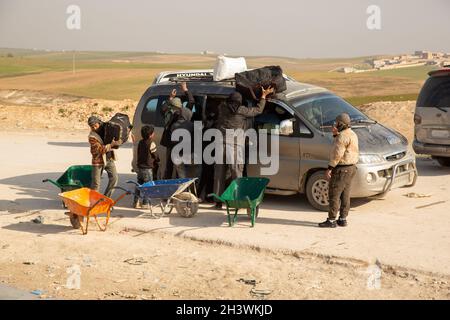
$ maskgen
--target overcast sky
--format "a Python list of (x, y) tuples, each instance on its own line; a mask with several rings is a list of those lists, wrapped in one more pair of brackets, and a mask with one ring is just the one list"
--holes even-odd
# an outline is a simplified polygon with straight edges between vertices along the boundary
[[(270, 55), (300, 57), (344, 57), (411, 52), (421, 49), (450, 52), (450, 0), (314, 0), (310, 1), (294, 0), (158, 0), (0, 0), (0, 47), (49, 49), (55, 50), (162, 51), (173, 53), (209, 51), (239, 55)], [(69, 30), (66, 26), (67, 15), (66, 10), (71, 3), (81, 7), (81, 30)], [(369, 30), (365, 24), (369, 16), (366, 11), (369, 5), (378, 5), (381, 10), (381, 30)]]

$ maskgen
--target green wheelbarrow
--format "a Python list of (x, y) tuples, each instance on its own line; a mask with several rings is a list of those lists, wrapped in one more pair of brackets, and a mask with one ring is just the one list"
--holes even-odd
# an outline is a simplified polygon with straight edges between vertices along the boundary
[[(51, 179), (47, 179), (43, 180), (43, 183), (49, 182), (61, 189), (61, 193), (78, 189), (85, 187), (90, 188), (92, 179), (91, 175), (92, 173), (92, 165), (75, 165), (69, 167), (56, 181)], [(63, 204), (64, 208), (66, 206)]]
[[(227, 211), (228, 221), (230, 228), (237, 221), (237, 214), (239, 209), (247, 209), (247, 213), (251, 218), (251, 224), (253, 228), (259, 210), (259, 206), (263, 199), (266, 187), (270, 180), (268, 178), (248, 177), (234, 179), (221, 196), (219, 196), (213, 193), (209, 195), (224, 203), (225, 203)], [(234, 215), (229, 211), (234, 209)]]

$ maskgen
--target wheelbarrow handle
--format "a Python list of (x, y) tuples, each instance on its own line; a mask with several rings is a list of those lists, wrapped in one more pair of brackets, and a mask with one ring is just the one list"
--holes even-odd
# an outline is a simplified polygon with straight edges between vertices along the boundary
[(59, 188), (61, 188), (61, 185), (60, 185), (55, 181), (51, 179), (45, 179), (41, 181), (44, 183), (45, 183), (49, 182), (53, 184)]
[(140, 185), (134, 181), (130, 180), (129, 180), (127, 181), (126, 182), (126, 183), (131, 184), (133, 184), (139, 187)]
[(213, 197), (217, 199), (222, 202), (224, 202), (221, 197), (214, 193), (210, 193), (209, 195), (208, 193), (208, 197)]
[(111, 189), (116, 189), (124, 191), (124, 193), (115, 200), (112, 201), (114, 201), (114, 205), (116, 204), (127, 195), (134, 194), (134, 192), (133, 192), (121, 187), (114, 187)]

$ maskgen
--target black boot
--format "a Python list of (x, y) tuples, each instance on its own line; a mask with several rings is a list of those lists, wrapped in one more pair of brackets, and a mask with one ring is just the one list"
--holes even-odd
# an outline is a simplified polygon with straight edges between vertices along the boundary
[(341, 227), (345, 227), (349, 224), (348, 223), (346, 219), (342, 219), (340, 217), (337, 221), (337, 225)]
[(319, 227), (324, 228), (336, 228), (337, 225), (335, 220), (331, 220), (327, 219), (327, 220), (323, 222), (318, 224)]

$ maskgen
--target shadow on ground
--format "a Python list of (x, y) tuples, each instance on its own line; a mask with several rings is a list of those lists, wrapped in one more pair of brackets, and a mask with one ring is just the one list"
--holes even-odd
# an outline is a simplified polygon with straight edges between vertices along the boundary
[(440, 176), (444, 177), (450, 175), (450, 167), (444, 167), (442, 166), (435, 160), (427, 158), (417, 158), (416, 161), (418, 171), (420, 180), (420, 176), (430, 176), (428, 177)]
[(69, 231), (74, 230), (70, 225), (64, 226), (66, 225), (46, 224), (38, 224), (31, 222), (20, 222), (18, 223), (12, 224), (2, 227), (4, 229), (15, 231), (32, 233), (39, 234), (54, 234), (61, 233)]

